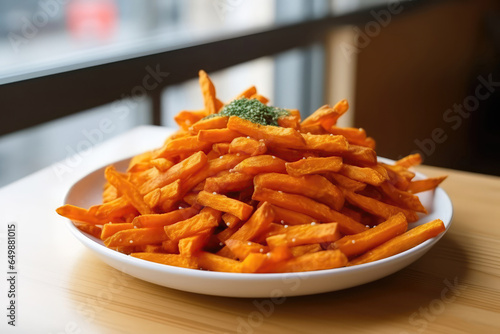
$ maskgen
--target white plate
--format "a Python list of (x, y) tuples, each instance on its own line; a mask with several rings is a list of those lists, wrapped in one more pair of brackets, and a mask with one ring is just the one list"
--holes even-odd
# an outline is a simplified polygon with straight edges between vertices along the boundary
[[(407, 266), (425, 254), (444, 234), (429, 240), (409, 250), (391, 257), (370, 263), (349, 267), (300, 273), (264, 274), (252, 274), (213, 272), (189, 269), (159, 264), (135, 258), (106, 248), (100, 240), (80, 231), (69, 221), (67, 225), (73, 235), (107, 264), (119, 270), (137, 278), (170, 288), (197, 293), (212, 295), (233, 297), (274, 298), (313, 294), (339, 290), (367, 283), (389, 275)], [(87, 208), (92, 205), (101, 203), (102, 188), (104, 181), (104, 167), (87, 175), (74, 184), (69, 191), (66, 197), (65, 203)], [(430, 191), (419, 194), (422, 203), (430, 213), (411, 225), (413, 227), (438, 218), (442, 219), (448, 231), (451, 223), (453, 211), (452, 204), (444, 189), (438, 188), (434, 191)], [(128, 162), (128, 159), (115, 163), (118, 170), (125, 170)], [(391, 160), (379, 158), (379, 161), (392, 163)], [(424, 178), (423, 174), (417, 174), (417, 178)]]

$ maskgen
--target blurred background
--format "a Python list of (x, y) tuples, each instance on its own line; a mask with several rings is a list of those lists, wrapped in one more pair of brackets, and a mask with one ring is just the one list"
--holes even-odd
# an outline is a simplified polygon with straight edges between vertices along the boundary
[(172, 117), (181, 110), (194, 110), (203, 107), (196, 73), (202, 68), (209, 71), (220, 98), (227, 101), (249, 86), (254, 85), (277, 106), (300, 109), (304, 118), (323, 104), (333, 104), (344, 97), (350, 101), (350, 112), (339, 121), (344, 126), (363, 127), (377, 142), (377, 151), (380, 156), (396, 159), (413, 152), (421, 152), (425, 164), (489, 174), (500, 175), (500, 115), (500, 3), (492, 0), (414, 1), (313, 0), (161, 0), (138, 1), (112, 0), (18, 0), (0, 2), (0, 187), (87, 149), (144, 123), (176, 127)]

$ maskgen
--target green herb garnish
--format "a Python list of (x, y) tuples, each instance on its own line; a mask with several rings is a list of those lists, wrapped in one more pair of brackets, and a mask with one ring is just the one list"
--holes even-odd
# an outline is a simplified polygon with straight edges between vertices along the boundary
[(209, 118), (221, 116), (237, 116), (255, 123), (266, 125), (278, 126), (278, 118), (284, 116), (290, 115), (290, 112), (284, 109), (268, 106), (255, 99), (239, 98), (241, 99), (234, 100), (224, 107), (219, 113), (210, 115), (204, 118)]

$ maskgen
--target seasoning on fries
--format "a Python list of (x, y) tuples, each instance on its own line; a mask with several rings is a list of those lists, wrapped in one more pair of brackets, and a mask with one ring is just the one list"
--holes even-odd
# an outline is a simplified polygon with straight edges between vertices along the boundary
[(362, 264), (389, 257), (409, 249), (445, 231), (443, 221), (437, 220), (412, 228), (412, 223), (419, 219), (418, 213), (428, 213), (415, 193), (435, 189), (447, 176), (414, 181), (415, 174), (409, 169), (423, 161), (418, 154), (408, 155), (391, 166), (377, 161), (375, 142), (363, 129), (337, 127), (337, 120), (348, 111), (348, 103), (344, 99), (332, 107), (324, 105), (302, 121), (298, 111), (267, 106), (268, 100), (252, 86), (225, 105), (217, 98), (215, 87), (207, 74), (200, 70), (199, 77), (205, 108), (197, 111), (182, 111), (174, 118), (180, 129), (159, 148), (132, 158), (126, 172), (119, 172), (112, 165), (106, 168), (102, 203), (86, 209), (67, 204), (57, 209), (57, 213), (72, 220), (79, 229), (101, 239), (105, 246), (137, 258), (162, 264), (194, 269), (242, 273), (273, 273), (321, 270)]

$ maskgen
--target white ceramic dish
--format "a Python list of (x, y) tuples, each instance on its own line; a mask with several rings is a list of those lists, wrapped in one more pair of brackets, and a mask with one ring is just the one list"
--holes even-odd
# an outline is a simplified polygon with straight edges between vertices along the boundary
[[(345, 289), (373, 281), (389, 275), (407, 266), (425, 254), (444, 234), (429, 240), (409, 250), (389, 258), (362, 265), (334, 269), (300, 273), (266, 274), (248, 274), (213, 272), (189, 269), (163, 265), (131, 257), (107, 248), (103, 245), (102, 241), (82, 232), (74, 226), (72, 222), (68, 221), (67, 227), (75, 237), (110, 266), (137, 278), (170, 288), (202, 294), (233, 297), (272, 298), (314, 294)], [(102, 186), (104, 181), (104, 167), (87, 175), (74, 184), (68, 192), (65, 202), (82, 207), (88, 207), (101, 202)], [(453, 210), (450, 199), (443, 189), (438, 188), (434, 191), (430, 191), (420, 194), (421, 203), (428, 209), (429, 214), (422, 217), (417, 223), (411, 223), (412, 227), (438, 218), (442, 219), (448, 231), (452, 220)], [(118, 170), (124, 170), (127, 165), (128, 159), (114, 163)], [(378, 158), (380, 161), (392, 163), (389, 159)], [(417, 178), (424, 178), (422, 174), (417, 174)]]

